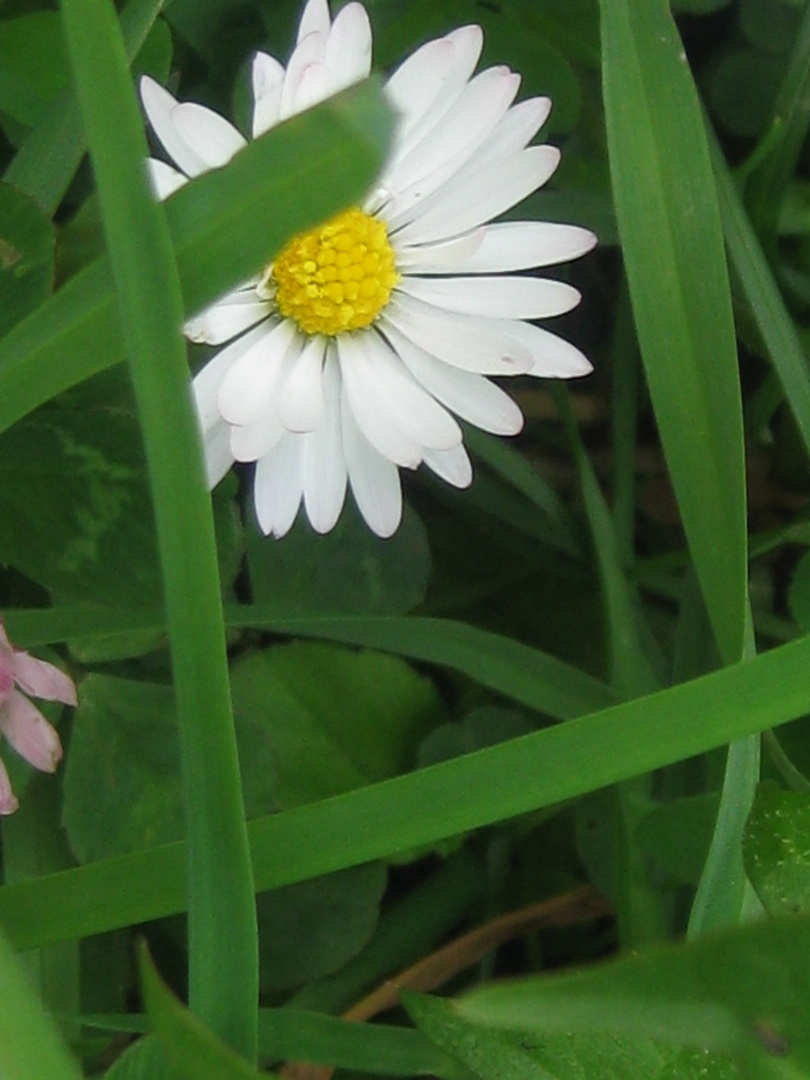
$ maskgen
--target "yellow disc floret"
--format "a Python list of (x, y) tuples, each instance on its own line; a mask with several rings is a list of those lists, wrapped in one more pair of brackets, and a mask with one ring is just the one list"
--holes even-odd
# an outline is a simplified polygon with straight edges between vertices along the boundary
[(320, 227), (294, 237), (283, 249), (267, 272), (262, 284), (268, 292), (274, 291), (276, 305), (283, 315), (292, 318), (305, 333), (331, 336), (369, 326), (388, 302), (392, 291), (399, 278), (385, 224), (355, 207), (338, 215)]

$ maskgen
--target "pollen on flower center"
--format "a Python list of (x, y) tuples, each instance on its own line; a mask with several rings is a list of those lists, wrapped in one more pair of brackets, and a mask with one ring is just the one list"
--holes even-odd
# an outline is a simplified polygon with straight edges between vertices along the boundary
[(295, 236), (284, 248), (267, 271), (261, 286), (274, 293), (276, 304), (283, 315), (292, 318), (305, 333), (333, 336), (368, 326), (388, 303), (392, 290), (399, 278), (385, 224), (356, 208), (350, 208), (316, 229)]

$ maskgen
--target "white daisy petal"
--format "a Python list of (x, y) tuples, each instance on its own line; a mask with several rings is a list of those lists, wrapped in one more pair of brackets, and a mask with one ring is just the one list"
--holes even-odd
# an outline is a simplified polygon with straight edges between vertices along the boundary
[(402, 274), (419, 273), (435, 274), (468, 267), (484, 241), (487, 229), (481, 227), (449, 240), (434, 244), (411, 246), (397, 244), (396, 237), (392, 238), (397, 267)]
[(168, 164), (156, 159), (148, 158), (147, 163), (147, 169), (151, 188), (156, 197), (162, 201), (167, 199), (188, 182), (188, 177), (176, 170)]
[(184, 331), (189, 340), (196, 342), (217, 345), (228, 341), (263, 319), (267, 319), (270, 313), (270, 308), (267, 302), (258, 298), (255, 289), (246, 289), (240, 288), (227, 295), (185, 323)]
[(387, 173), (386, 186), (395, 194), (384, 213), (394, 217), (424, 199), (458, 171), (504, 115), (518, 90), (520, 79), (505, 67), (486, 70), (470, 82), (439, 124)]
[(429, 450), (425, 452), (424, 459), (425, 464), (439, 477), (456, 488), (462, 489), (470, 486), (473, 478), (473, 469), (468, 455), (463, 445), (447, 450)]
[(347, 481), (347, 470), (342, 441), (340, 410), (341, 384), (338, 362), (332, 346), (327, 351), (323, 374), (323, 383), (325, 402), (325, 418), (320, 427), (307, 436), (303, 464), (303, 495), (306, 512), (314, 531), (323, 534), (329, 532), (337, 522), (344, 505)]
[(218, 397), (218, 405), (221, 415), (232, 424), (249, 427), (261, 419), (270, 406), (285, 360), (292, 350), (301, 348), (303, 340), (292, 320), (284, 319), (266, 333), (259, 336), (247, 351), (242, 354), (232, 366), (223, 380)]
[(432, 278), (406, 277), (398, 284), (398, 291), (447, 311), (496, 318), (530, 319), (556, 316), (572, 310), (580, 301), (581, 295), (574, 287), (555, 280), (530, 277), (509, 277), (500, 275), (491, 277), (456, 277)]
[(389, 326), (387, 330), (393, 346), (415, 378), (431, 394), (461, 418), (488, 432), (499, 435), (515, 435), (523, 428), (523, 415), (514, 400), (496, 385), (483, 376), (464, 371), (437, 360)]
[(530, 323), (516, 321), (511, 323), (509, 331), (534, 355), (535, 361), (528, 374), (537, 377), (573, 378), (588, 375), (593, 369), (591, 362), (574, 346), (561, 337)]
[(174, 123), (173, 114), (178, 105), (175, 98), (150, 76), (143, 75), (139, 85), (141, 99), (150, 124), (156, 136), (168, 154), (179, 168), (189, 177), (194, 177), (206, 171), (207, 167), (204, 159), (195, 147), (190, 146), (177, 130)]
[(383, 538), (391, 537), (399, 526), (402, 515), (402, 497), (398, 468), (377, 451), (365, 438), (355, 422), (351, 409), (344, 396), (341, 402), (342, 438), (350, 486), (359, 510), (367, 524), (375, 534)]
[(254, 503), (258, 522), (263, 532), (280, 538), (284, 536), (292, 526), (299, 508), (303, 492), (303, 475), (302, 462), (305, 436), (287, 433), (272, 453), (264, 456), (257, 462), (254, 480)]
[(230, 433), (230, 452), (235, 460), (247, 463), (256, 461), (268, 454), (276, 447), (287, 431), (279, 419), (275, 401), (272, 401), (262, 417), (253, 424), (241, 426), (237, 425), (229, 425)]
[[(422, 447), (437, 449), (447, 449), (460, 444), (462, 436), (458, 424), (411, 375), (398, 355), (376, 331), (370, 330), (353, 338), (357, 347), (350, 363), (344, 364), (341, 357), (341, 371), (348, 392), (353, 381), (363, 398), (364, 409), (378, 408), (382, 414), (389, 413), (395, 422)], [(339, 341), (337, 354), (341, 356), (341, 345)]]
[(234, 463), (234, 458), (230, 450), (230, 426), (224, 421), (220, 420), (205, 431), (204, 436), (204, 448), (208, 485), (209, 489), (213, 488), (223, 479)]
[(376, 450), (390, 461), (400, 466), (415, 469), (422, 460), (422, 449), (418, 440), (404, 429), (397, 412), (382, 390), (374, 368), (375, 360), (368, 355), (364, 340), (365, 335), (344, 335), (336, 341), (345, 401), (363, 435)]
[(297, 46), (306, 37), (314, 32), (324, 36), (328, 35), (331, 24), (330, 12), (327, 0), (308, 0), (302, 13), (297, 34)]
[(502, 121), (478, 149), (475, 155), (470, 161), (470, 168), (477, 168), (488, 161), (497, 160), (514, 154), (527, 147), (547, 119), (551, 108), (550, 98), (534, 98), (520, 103), (512, 107)]
[(195, 150), (205, 163), (207, 168), (217, 168), (225, 165), (242, 149), (246, 146), (246, 140), (230, 123), (214, 111), (194, 103), (177, 104), (172, 113), (172, 118), (175, 128), (182, 139)]
[(322, 373), (327, 340), (319, 334), (307, 341), (300, 355), (291, 366), (289, 373), (280, 386), (278, 397), (278, 415), (281, 422), (288, 430), (295, 432), (312, 432), (323, 424), (325, 406)]
[(302, 85), (308, 77), (308, 74), (314, 66), (324, 70), (323, 59), (325, 43), (325, 34), (318, 32), (312, 32), (301, 38), (289, 61), (285, 73), (280, 101), (280, 119), (287, 119), (297, 111), (295, 104), (301, 90)]
[(443, 311), (396, 291), (380, 318), (379, 324), (384, 333), (389, 324), (430, 354), (447, 363), (464, 370), (491, 375), (515, 375), (529, 373), (534, 363), (532, 355), (524, 346), (495, 322)]
[(518, 270), (547, 266), (577, 258), (591, 250), (596, 243), (597, 237), (587, 229), (570, 225), (541, 222), (504, 222), (487, 226), (483, 231), (481, 242), (469, 256), (461, 259), (453, 268), (465, 273), (488, 273)]
[(254, 105), (252, 123), (252, 138), (257, 138), (276, 125), (279, 121), (280, 102), (284, 76), (284, 68), (274, 57), (262, 52), (256, 52), (251, 70)]
[(447, 183), (421, 206), (417, 215), (411, 210), (403, 214), (399, 220), (386, 217), (392, 229), (398, 230), (398, 243), (421, 243), (445, 239), (481, 225), (507, 210), (543, 185), (554, 172), (560, 159), (559, 149), (549, 146), (530, 147), (516, 155), (487, 165), (478, 171), (466, 174)]
[(193, 387), (197, 408), (203, 428), (207, 430), (221, 418), (218, 402), (219, 392), (224, 378), (236, 361), (262, 339), (268, 331), (264, 325), (254, 329), (215, 355), (194, 378)]
[(365, 8), (360, 3), (352, 2), (343, 7), (336, 17), (326, 39), (325, 62), (333, 75), (337, 86), (343, 89), (368, 76), (371, 70), (372, 48), (372, 39), (371, 28)]
[(408, 151), (415, 141), (424, 136), (440, 119), (460, 94), (473, 72), (480, 56), (483, 45), (483, 34), (479, 26), (471, 25), (457, 29), (436, 42), (427, 43), (402, 64), (391, 76), (385, 86), (385, 94), (394, 107), (404, 118), (399, 134), (398, 146), (394, 151), (393, 160)]

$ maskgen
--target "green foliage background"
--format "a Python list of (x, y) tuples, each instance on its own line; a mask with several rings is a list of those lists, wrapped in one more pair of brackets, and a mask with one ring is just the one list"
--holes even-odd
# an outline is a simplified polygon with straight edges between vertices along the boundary
[[(810, 779), (810, 524), (810, 375), (806, 353), (810, 323), (810, 6), (791, 0), (368, 0), (378, 70), (389, 70), (422, 41), (471, 21), (485, 28), (484, 65), (507, 63), (523, 75), (521, 95), (549, 94), (555, 105), (542, 137), (562, 146), (563, 162), (551, 184), (514, 210), (514, 216), (581, 223), (599, 234), (599, 249), (557, 273), (582, 289), (583, 304), (554, 327), (592, 357), (595, 374), (571, 386), (510, 379), (528, 423), (515, 441), (466, 432), (477, 478), (460, 494), (419, 473), (406, 476), (404, 525), (389, 542), (370, 535), (351, 504), (328, 538), (300, 522), (281, 542), (261, 537), (252, 515), (248, 471), (205, 493), (186, 386), (206, 354), (181, 340), (179, 323), (277, 252), (287, 238), (357, 199), (372, 181), (390, 141), (391, 120), (374, 79), (278, 128), (159, 207), (136, 176), (147, 147), (132, 82), (142, 71), (247, 126), (249, 58), (258, 47), (286, 59), (299, 15), (299, 0), (132, 0), (117, 13), (107, 0), (4, 0), (0, 17), (0, 607), (14, 643), (61, 662), (78, 682), (80, 707), (58, 718), (67, 758), (56, 778), (36, 776), (2, 745), (22, 808), (2, 823), (0, 1071), (5, 1078), (251, 1077), (284, 1061), (309, 1061), (356, 1075), (581, 1078), (801, 1077), (810, 1073)], [(564, 912), (505, 934), (510, 943), (434, 968), (447, 939), (555, 898)], [(384, 981), (425, 960), (430, 973), (397, 1003), (372, 1025), (338, 1019)], [(602, 919), (575, 915), (582, 884), (602, 894)]]

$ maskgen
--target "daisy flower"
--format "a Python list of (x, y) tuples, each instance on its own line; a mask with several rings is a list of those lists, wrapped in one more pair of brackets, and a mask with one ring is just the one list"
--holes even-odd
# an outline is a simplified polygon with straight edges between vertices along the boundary
[[(69, 677), (53, 664), (34, 658), (27, 653), (12, 647), (0, 618), (0, 732), (20, 755), (39, 771), (54, 772), (62, 756), (62, 748), (57, 732), (26, 695), (75, 706), (77, 702), (75, 685)], [(0, 815), (12, 814), (19, 806), (5, 767), (0, 760)]]
[[(377, 182), (363, 202), (289, 241), (271, 264), (185, 324), (190, 340), (222, 347), (194, 379), (194, 392), (204, 434), (209, 482), (213, 487), (235, 462), (255, 462), (254, 501), (261, 530), (280, 538), (290, 529), (303, 502), (308, 519), (319, 534), (331, 530), (341, 513), (348, 485), (368, 526), (382, 538), (392, 535), (402, 516), (399, 468), (415, 469), (422, 463), (458, 489), (470, 485), (473, 473), (456, 416), (496, 435), (515, 435), (524, 423), (519, 407), (489, 376), (573, 377), (588, 374), (592, 365), (574, 346), (530, 321), (571, 311), (581, 297), (569, 284), (521, 273), (581, 256), (595, 244), (594, 234), (576, 226), (530, 221), (492, 222), (549, 180), (561, 157), (556, 147), (530, 144), (551, 111), (549, 98), (535, 98), (514, 104), (521, 78), (503, 65), (474, 74), (484, 41), (480, 27), (471, 24), (421, 46), (390, 76), (384, 90), (399, 119), (392, 151)], [(368, 16), (360, 3), (347, 3), (332, 21), (327, 0), (307, 0), (287, 67), (260, 51), (252, 62), (253, 138), (369, 75), (372, 41)], [(147, 76), (141, 81), (141, 97), (151, 128), (176, 167), (150, 158), (152, 184), (159, 198), (167, 198), (189, 179), (225, 164), (246, 145), (243, 136), (221, 116), (195, 103), (180, 103)]]

